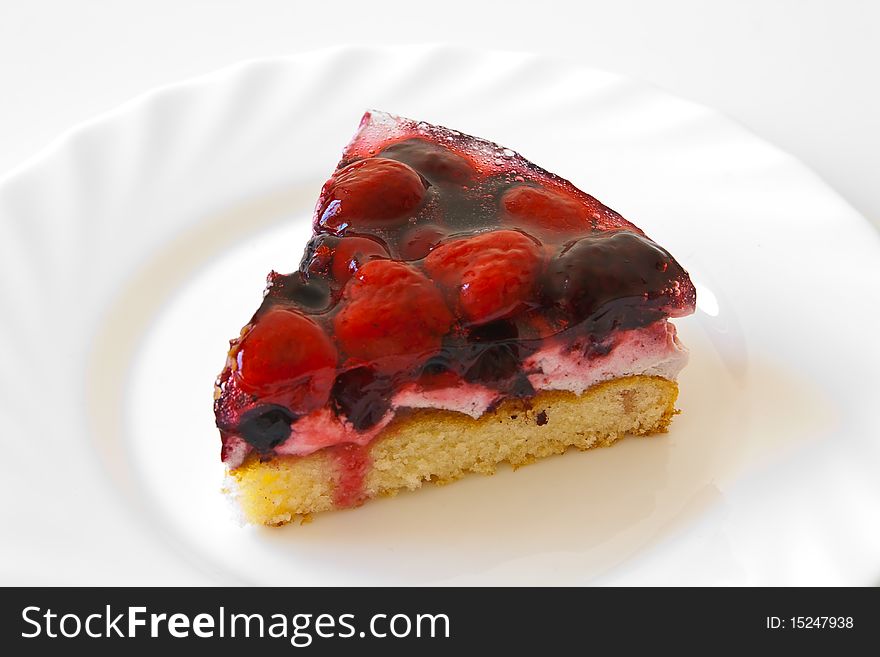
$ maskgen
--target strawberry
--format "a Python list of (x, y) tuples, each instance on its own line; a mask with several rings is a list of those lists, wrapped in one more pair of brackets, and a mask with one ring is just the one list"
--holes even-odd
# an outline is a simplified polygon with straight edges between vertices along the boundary
[(444, 290), (463, 318), (474, 324), (483, 323), (512, 315), (532, 302), (535, 288), (535, 280), (542, 266), (541, 248), (532, 238), (517, 230), (497, 230), (463, 238), (455, 238), (436, 247), (425, 259), (424, 268)]
[(418, 365), (440, 349), (442, 337), (448, 331), (454, 320), (439, 290), (417, 269), (405, 263), (388, 260), (372, 260), (361, 267), (349, 281), (344, 290), (340, 310), (334, 319), (334, 328), (339, 344), (348, 356), (358, 361), (374, 363), (378, 370), (404, 370)]
[(426, 181), (414, 170), (403, 162), (377, 157), (355, 162), (338, 171), (323, 187), (316, 216), (316, 229), (341, 235), (351, 226), (386, 228), (401, 225), (414, 215), (424, 198), (427, 187)]
[(336, 349), (328, 336), (315, 322), (296, 310), (276, 307), (266, 312), (241, 339), (235, 349), (236, 364), (235, 377), (244, 391), (265, 396), (272, 395), (288, 404), (293, 412), (304, 413), (321, 406), (327, 402), (337, 363)]
[(504, 214), (503, 221), (508, 224), (528, 229), (537, 227), (548, 231), (577, 234), (589, 229), (588, 212), (584, 205), (561, 193), (551, 189), (522, 185), (510, 189), (501, 196), (501, 206)]

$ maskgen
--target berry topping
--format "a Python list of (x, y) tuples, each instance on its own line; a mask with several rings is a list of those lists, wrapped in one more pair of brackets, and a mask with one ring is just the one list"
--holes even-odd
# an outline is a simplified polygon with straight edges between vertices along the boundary
[(370, 428), (382, 419), (390, 407), (390, 398), (394, 387), (391, 379), (378, 373), (369, 367), (358, 367), (342, 373), (337, 377), (331, 392), (331, 402), (338, 415), (344, 416), (358, 431)]
[(363, 362), (374, 363), (382, 370), (402, 370), (419, 364), (439, 349), (443, 335), (449, 330), (453, 320), (440, 292), (427, 277), (412, 266), (399, 262), (387, 260), (373, 260), (361, 267), (355, 276), (351, 278), (344, 291), (341, 307), (333, 322), (336, 337), (341, 347), (349, 357)]
[(271, 300), (282, 302), (289, 301), (305, 312), (319, 312), (327, 309), (331, 301), (329, 287), (325, 281), (316, 277), (308, 277), (299, 271), (288, 275), (283, 275), (273, 271), (269, 275), (267, 280), (266, 297)]
[(465, 380), (473, 382), (491, 383), (505, 380), (515, 376), (519, 371), (521, 362), (520, 353), (520, 345), (516, 342), (517, 330), (511, 323), (502, 320), (478, 327), (469, 333), (466, 349), (469, 353), (469, 366), (464, 373)]
[[(252, 450), (262, 456), (299, 449), (300, 445), (286, 445), (293, 423), (303, 422), (303, 437), (319, 427), (342, 427), (339, 443), (353, 443), (351, 432), (378, 431), (398, 392), (411, 386), (443, 396), (442, 389), (486, 388), (497, 399), (534, 396), (532, 355), (550, 344), (589, 359), (605, 357), (616, 345), (620, 330), (643, 327), (666, 318), (689, 314), (695, 307), (695, 290), (686, 272), (671, 256), (620, 215), (566, 181), (538, 167), (509, 149), (452, 130), (369, 111), (331, 178), (324, 184), (315, 212), (312, 234), (298, 271), (288, 274), (270, 273), (263, 303), (239, 338), (232, 341), (226, 368), (217, 381), (214, 413), (224, 441), (224, 460), (237, 465)], [(360, 468), (365, 447), (335, 445), (334, 450)]]
[(277, 405), (264, 405), (251, 409), (243, 414), (239, 423), (238, 431), (242, 438), (260, 452), (266, 452), (282, 443), (291, 435), (291, 425), (295, 418), (285, 407)]
[(380, 156), (404, 162), (412, 167), (433, 184), (453, 183), (463, 184), (471, 180), (475, 173), (474, 169), (466, 159), (454, 153), (444, 146), (432, 143), (424, 139), (416, 138), (397, 143), (385, 149)]
[(511, 396), (527, 396), (534, 393), (522, 370), (522, 360), (533, 352), (531, 341), (522, 341), (517, 324), (508, 320), (498, 320), (485, 324), (472, 327), (461, 335), (447, 338), (443, 357), (433, 359), (435, 371), (451, 370), (460, 373), (463, 380), (473, 383), (479, 383), (502, 391)]
[(544, 230), (569, 234), (588, 229), (587, 210), (584, 205), (555, 190), (521, 185), (505, 191), (501, 198), (501, 206), (505, 213), (504, 222), (528, 230), (532, 228), (539, 228)]
[(311, 238), (306, 246), (301, 265), (299, 269), (309, 275), (318, 275), (329, 276), (330, 268), (335, 251), (335, 247), (341, 238), (332, 235), (324, 234), (320, 234)]
[(541, 267), (541, 249), (534, 239), (521, 232), (513, 230), (497, 230), (446, 242), (435, 248), (425, 260), (425, 268), (436, 282), (446, 290), (462, 317), (472, 323), (483, 323), (512, 315), (532, 303), (536, 277)]
[(400, 259), (408, 261), (419, 260), (427, 256), (447, 235), (448, 231), (436, 225), (427, 224), (416, 226), (406, 231), (400, 238), (398, 248)]
[(365, 264), (371, 260), (389, 257), (387, 249), (375, 239), (363, 237), (346, 237), (339, 240), (335, 247), (331, 264), (331, 271), (333, 278), (339, 285), (343, 285)]
[(417, 172), (402, 162), (383, 158), (371, 158), (352, 163), (335, 174), (325, 186), (322, 192), (317, 218), (317, 229), (341, 235), (351, 226), (362, 228), (385, 228), (400, 225), (413, 216), (425, 196), (427, 184)]
[(685, 271), (667, 252), (649, 239), (628, 231), (601, 232), (566, 244), (557, 258), (551, 261), (544, 281), (544, 293), (548, 301), (559, 305), (576, 322), (590, 320), (592, 331), (601, 334), (617, 328), (630, 328), (646, 325), (668, 315), (675, 316), (692, 308), (695, 298), (694, 289)]
[(246, 333), (237, 346), (236, 358), (237, 362), (236, 378), (243, 389), (258, 395), (269, 395), (286, 400), (294, 412), (303, 413), (326, 403), (335, 373), (337, 361), (336, 351), (329, 337), (315, 322), (295, 310), (276, 307), (261, 315), (252, 328)]
[(448, 369), (447, 363), (440, 359), (436, 360), (430, 358), (423, 367), (418, 379), (419, 386), (425, 390), (430, 390), (446, 388), (454, 388), (459, 386), (463, 380), (459, 374)]

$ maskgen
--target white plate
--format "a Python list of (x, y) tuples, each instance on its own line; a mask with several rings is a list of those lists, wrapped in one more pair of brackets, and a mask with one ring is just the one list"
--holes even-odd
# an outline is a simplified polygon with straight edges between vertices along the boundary
[[(213, 583), (332, 584), (522, 583), (867, 584), (880, 577), (880, 449), (877, 426), (880, 247), (875, 230), (797, 161), (710, 110), (620, 77), (534, 56), (435, 48), (339, 49), (246, 64), (150, 94), (74, 131), (0, 183), (0, 295), (3, 366), (0, 403), (3, 454), (1, 583), (160, 584)], [(309, 229), (308, 218), (318, 191), (365, 108), (372, 107), (439, 123), (511, 146), (620, 210), (676, 255), (699, 284), (699, 313), (677, 323), (693, 357), (681, 380), (681, 413), (666, 437), (625, 441), (612, 449), (553, 458), (518, 471), (466, 480), (318, 517), (311, 525), (273, 530), (238, 526), (220, 490), (222, 470), (211, 408), (212, 384), (230, 339), (257, 306), (267, 271), (295, 269)]]

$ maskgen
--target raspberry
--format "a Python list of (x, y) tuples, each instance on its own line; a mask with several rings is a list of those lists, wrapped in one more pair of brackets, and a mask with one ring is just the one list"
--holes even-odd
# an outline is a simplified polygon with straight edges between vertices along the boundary
[(351, 226), (388, 228), (402, 224), (413, 215), (425, 196), (427, 185), (418, 173), (406, 164), (393, 160), (378, 157), (355, 162), (342, 169), (329, 180), (322, 191), (320, 205), (317, 214), (317, 227), (327, 232), (341, 235)]
[(553, 190), (529, 186), (519, 186), (508, 190), (501, 198), (501, 205), (507, 216), (503, 219), (507, 223), (527, 229), (536, 227), (555, 232), (575, 233), (584, 231), (590, 227), (587, 217), (588, 212), (582, 204)]
[(419, 364), (439, 350), (442, 337), (449, 329), (454, 319), (447, 307), (439, 290), (417, 269), (404, 263), (388, 260), (373, 260), (362, 266), (344, 289), (341, 309), (334, 319), (334, 329), (340, 345), (350, 358), (376, 365), (381, 370), (406, 370)]
[(444, 288), (462, 317), (476, 324), (510, 316), (532, 303), (536, 279), (542, 264), (541, 249), (533, 239), (521, 232), (513, 230), (497, 230), (446, 242), (435, 248), (425, 260), (425, 269)]
[(334, 377), (337, 360), (336, 350), (328, 336), (315, 322), (295, 310), (276, 307), (263, 314), (239, 342), (236, 352), (237, 365), (236, 376), (243, 390), (265, 396), (272, 396), (286, 403), (294, 413), (305, 413), (326, 403)]

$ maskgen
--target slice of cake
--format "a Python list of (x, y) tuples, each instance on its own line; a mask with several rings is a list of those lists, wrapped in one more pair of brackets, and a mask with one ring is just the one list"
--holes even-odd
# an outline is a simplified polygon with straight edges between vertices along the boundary
[(426, 481), (447, 483), (469, 472), (492, 473), (501, 461), (519, 466), (573, 446), (581, 449), (609, 445), (628, 433), (642, 435), (664, 431), (675, 412), (676, 377), (688, 358), (669, 319), (693, 313), (696, 292), (685, 270), (641, 230), (592, 197), (508, 149), (455, 131), (378, 112), (368, 112), (318, 199), (313, 234), (298, 270), (291, 274), (270, 273), (262, 305), (230, 346), (226, 365), (216, 384), (215, 411), (231, 488), (249, 522), (276, 526), (318, 511), (355, 506), (372, 497), (420, 487)]

